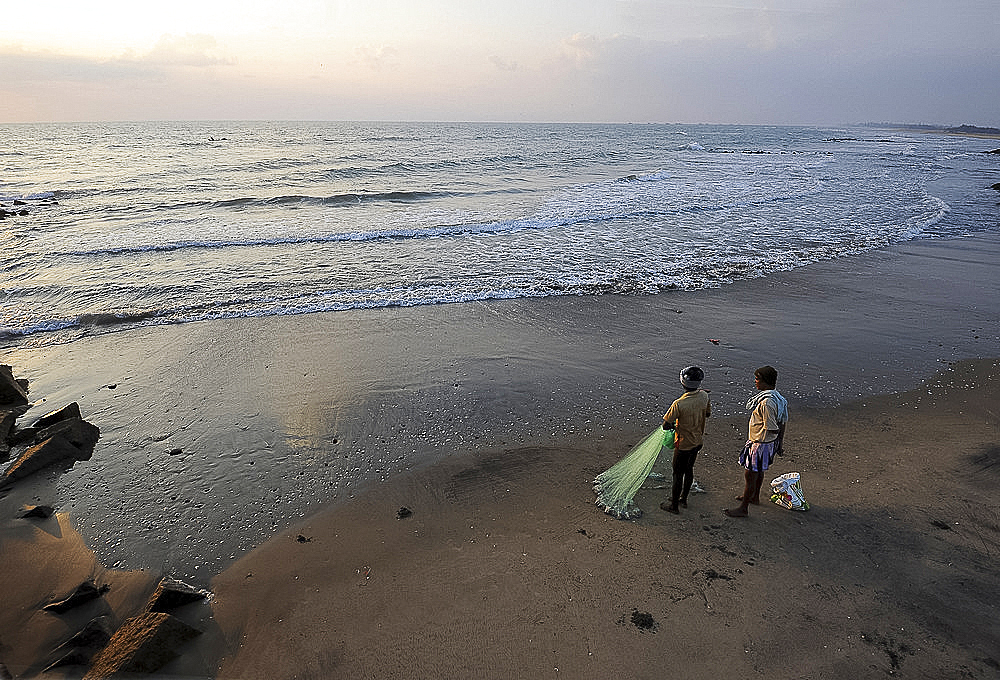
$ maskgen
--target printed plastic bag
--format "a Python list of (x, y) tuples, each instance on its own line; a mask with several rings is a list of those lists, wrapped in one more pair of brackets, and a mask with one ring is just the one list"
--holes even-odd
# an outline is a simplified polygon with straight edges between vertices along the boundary
[(805, 499), (800, 484), (800, 475), (796, 472), (790, 472), (776, 478), (771, 482), (772, 494), (769, 500), (788, 509), (805, 511), (809, 509), (809, 504)]

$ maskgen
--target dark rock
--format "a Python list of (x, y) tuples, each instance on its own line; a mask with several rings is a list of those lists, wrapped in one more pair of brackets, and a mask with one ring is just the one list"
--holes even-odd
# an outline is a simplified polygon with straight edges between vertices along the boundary
[(6, 405), (11, 404), (22, 405), (28, 403), (26, 385), (27, 384), (14, 378), (11, 366), (7, 365), (0, 365), (0, 404)]
[(180, 448), (175, 448), (168, 451), (168, 455), (172, 456), (181, 455), (184, 451)]
[(112, 637), (109, 643), (95, 658), (84, 680), (105, 680), (130, 677), (137, 674), (154, 672), (178, 656), (180, 646), (202, 633), (167, 613), (157, 612), (148, 612), (127, 620)]
[(51, 465), (69, 460), (86, 460), (90, 457), (64, 438), (60, 436), (54, 436), (24, 451), (8, 468), (0, 479), (0, 487), (28, 476)]
[(11, 446), (15, 446), (29, 442), (34, 441), (37, 436), (39, 431), (35, 428), (31, 427), (25, 428), (18, 428), (8, 435), (8, 442)]
[(17, 418), (25, 412), (23, 408), (6, 406), (0, 409), (0, 442), (8, 442), (10, 436), (15, 426)]
[(165, 612), (195, 602), (208, 598), (208, 593), (177, 580), (171, 579), (162, 579), (147, 604), (146, 611), (151, 612)]
[(0, 462), (6, 461), (9, 455), (10, 449), (13, 444), (12, 437), (12, 432), (14, 432), (17, 418), (23, 413), (26, 407), (21, 407), (12, 406), (8, 407), (0, 408)]
[(103, 615), (89, 621), (86, 626), (57, 648), (58, 651), (70, 648), (89, 648), (93, 652), (105, 646), (109, 641), (114, 631), (111, 616)]
[(60, 614), (99, 598), (110, 589), (110, 586), (104, 585), (99, 587), (92, 581), (86, 581), (78, 586), (70, 595), (59, 601), (51, 603), (42, 607), (42, 610)]
[(641, 612), (634, 608), (631, 618), (632, 623), (637, 627), (644, 630), (655, 630), (659, 626), (650, 613), (646, 612)]
[(1000, 183), (996, 183), (992, 185), (991, 186), (992, 189), (1000, 191)]
[(55, 661), (44, 669), (42, 673), (47, 673), (69, 666), (79, 666), (83, 667), (89, 665), (94, 652), (84, 649), (72, 649), (67, 651)]
[(412, 511), (408, 508), (404, 506), (400, 508), (397, 512), (397, 519), (402, 519), (410, 517), (412, 515)]
[(1000, 154), (1000, 148), (992, 150), (986, 152), (984, 153), (995, 154)]
[(68, 461), (89, 460), (93, 452), (82, 450), (60, 435), (55, 435), (44, 440), (40, 443), (25, 450), (8, 468), (0, 479), (0, 487), (23, 478), (49, 466)]
[(16, 206), (21, 205), (27, 205), (27, 202), (23, 200), (19, 199), (14, 199), (12, 203), (12, 204)]
[(25, 511), (19, 516), (22, 518), (38, 518), (45, 519), (51, 517), (55, 512), (53, 507), (46, 505), (37, 505), (35, 506), (25, 506)]
[(33, 423), (32, 427), (39, 429), (43, 429), (58, 422), (73, 418), (82, 419), (81, 411), (77, 402), (73, 402), (60, 409), (52, 411), (40, 417)]
[(91, 661), (95, 654), (107, 645), (114, 631), (110, 615), (105, 615), (93, 619), (82, 629), (54, 650), (54, 655), (58, 658), (42, 672), (46, 672), (67, 666), (89, 666)]
[(36, 435), (36, 441), (44, 440), (57, 435), (64, 438), (87, 454), (88, 460), (100, 436), (100, 429), (81, 418), (77, 417), (59, 421), (38, 431)]

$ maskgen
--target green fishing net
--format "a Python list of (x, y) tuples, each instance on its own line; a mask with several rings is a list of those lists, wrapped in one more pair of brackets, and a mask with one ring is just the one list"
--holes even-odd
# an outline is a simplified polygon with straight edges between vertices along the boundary
[(642, 511), (632, 500), (650, 473), (663, 447), (674, 449), (674, 431), (658, 428), (631, 449), (627, 455), (609, 469), (597, 475), (594, 481), (594, 491), (597, 495), (596, 505), (603, 506), (605, 512), (621, 519), (634, 519), (642, 516)]

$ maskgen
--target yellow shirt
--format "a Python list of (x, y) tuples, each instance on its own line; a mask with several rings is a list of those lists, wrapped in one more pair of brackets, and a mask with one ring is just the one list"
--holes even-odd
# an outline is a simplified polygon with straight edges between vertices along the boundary
[(687, 391), (672, 403), (664, 417), (664, 421), (675, 423), (676, 430), (675, 447), (679, 450), (690, 450), (702, 445), (706, 418), (711, 416), (711, 407), (709, 394), (703, 390)]
[[(756, 442), (771, 442), (777, 440), (781, 425), (787, 417), (787, 407), (784, 407), (784, 414), (776, 398), (769, 396), (776, 391), (770, 390), (765, 393), (759, 393), (752, 398), (748, 404), (753, 404), (748, 426), (748, 440)], [(778, 396), (783, 401), (783, 397)]]

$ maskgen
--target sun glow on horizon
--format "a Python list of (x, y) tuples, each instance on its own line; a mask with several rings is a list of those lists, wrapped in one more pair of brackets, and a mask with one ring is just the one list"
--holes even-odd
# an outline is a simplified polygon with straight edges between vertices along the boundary
[(0, 121), (104, 119), (331, 117), (353, 119), (539, 120), (738, 122), (842, 122), (895, 119), (995, 124), (1000, 91), (992, 69), (1000, 55), (993, 39), (997, 22), (985, 1), (958, 0), (944, 9), (932, 0), (916, 0), (903, 16), (887, 16), (883, 9), (831, 0), (554, 0), (545, 3), (517, 0), (189, 0), (161, 2), (40, 0), (5, 8), (0, 49)]

